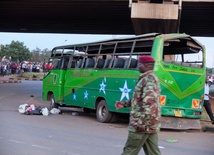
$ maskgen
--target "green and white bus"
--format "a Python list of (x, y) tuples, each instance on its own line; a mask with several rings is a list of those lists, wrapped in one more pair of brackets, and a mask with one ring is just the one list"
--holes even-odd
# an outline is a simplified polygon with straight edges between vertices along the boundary
[(138, 66), (138, 56), (143, 55), (150, 55), (156, 60), (154, 68), (154, 73), (158, 76), (161, 86), (161, 94), (160, 101), (162, 108), (162, 128), (181, 129), (200, 129), (200, 120), (202, 113), (204, 88), (204, 84), (206, 75), (206, 54), (205, 47), (189, 35), (185, 34), (166, 34), (152, 33), (131, 37), (118, 39), (114, 39), (96, 42), (60, 46), (53, 48), (50, 59), (53, 64), (53, 69), (44, 77), (43, 84), (43, 100), (50, 101), (50, 108), (61, 106), (65, 106), (82, 108), (84, 112), (96, 112), (97, 121), (104, 123), (116, 121), (118, 114), (129, 114), (130, 108), (123, 108), (116, 111), (115, 102), (118, 101), (127, 100), (131, 98), (139, 75)]

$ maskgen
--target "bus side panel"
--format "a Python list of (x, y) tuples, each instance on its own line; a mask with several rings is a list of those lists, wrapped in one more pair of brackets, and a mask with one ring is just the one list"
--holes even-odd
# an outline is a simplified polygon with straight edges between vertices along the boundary
[(88, 108), (95, 109), (96, 100), (99, 98), (105, 99), (108, 105), (109, 111), (116, 112), (129, 113), (129, 108), (120, 109), (119, 111), (115, 109), (115, 102), (122, 100), (127, 100), (131, 98), (139, 73), (138, 71), (134, 70), (130, 71), (118, 70), (89, 70), (91, 69), (84, 70), (78, 69), (80, 70), (70, 70), (66, 75), (65, 87), (64, 92), (65, 92), (64, 103), (68, 105)]
[(67, 71), (63, 70), (52, 69), (46, 76), (43, 80), (43, 100), (48, 100), (48, 94), (54, 94), (55, 99), (56, 103), (63, 102), (63, 89), (65, 78), (64, 80), (65, 72)]
[(91, 88), (88, 89), (87, 83), (88, 85), (93, 78), (92, 73), (90, 70), (78, 69), (71, 69), (67, 70), (65, 83), (64, 90), (64, 104), (67, 105), (72, 106), (83, 107), (88, 103), (94, 103), (93, 97), (92, 99), (91, 97), (91, 91), (89, 94), (89, 90), (93, 89)]

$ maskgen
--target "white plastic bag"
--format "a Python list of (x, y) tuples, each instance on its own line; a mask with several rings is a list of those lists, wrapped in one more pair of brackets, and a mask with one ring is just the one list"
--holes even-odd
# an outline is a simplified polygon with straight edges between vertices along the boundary
[(50, 113), (53, 114), (59, 114), (60, 113), (60, 109), (54, 108), (50, 110)]
[(23, 114), (26, 110), (28, 106), (28, 104), (21, 104), (18, 109), (19, 113), (22, 113)]
[(49, 112), (47, 108), (42, 108), (41, 112), (42, 110), (42, 113), (43, 116), (48, 116), (49, 114)]

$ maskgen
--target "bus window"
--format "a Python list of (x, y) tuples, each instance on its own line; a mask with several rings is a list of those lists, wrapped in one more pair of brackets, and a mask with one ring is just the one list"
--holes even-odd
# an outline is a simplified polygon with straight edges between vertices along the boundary
[(82, 68), (80, 67), (84, 66), (83, 63), (83, 59), (79, 59), (77, 63), (78, 68)]
[(60, 59), (53, 59), (53, 69), (59, 69), (61, 65), (61, 63)]
[(76, 64), (77, 64), (75, 60), (74, 59), (71, 63), (71, 67), (69, 68), (76, 68)]
[(63, 69), (67, 69), (69, 61), (69, 57), (64, 57), (63, 60)]
[(95, 63), (95, 59), (91, 58), (87, 58), (85, 64), (85, 68), (94, 68)]
[(138, 63), (137, 59), (133, 58), (129, 59), (131, 58), (127, 58), (124, 63), (124, 68), (137, 68)]
[(115, 58), (114, 61), (112, 69), (113, 68), (124, 68), (124, 61), (126, 61), (122, 58)]
[(110, 67), (111, 68), (110, 64), (112, 60), (111, 58), (107, 58), (106, 60), (105, 58), (105, 62), (103, 68), (109, 68)]
[(103, 68), (105, 61), (104, 59), (100, 58), (99, 58), (97, 62), (97, 64), (96, 68)]
[(199, 68), (203, 67), (203, 55), (204, 53), (198, 45), (194, 45), (192, 42), (192, 44), (188, 44), (188, 40), (186, 44), (183, 43), (186, 41), (180, 40), (175, 41), (177, 42), (173, 42), (174, 48), (171, 44), (171, 47), (167, 46), (164, 47), (163, 57), (163, 61), (165, 62), (179, 65), (184, 66), (194, 67)]

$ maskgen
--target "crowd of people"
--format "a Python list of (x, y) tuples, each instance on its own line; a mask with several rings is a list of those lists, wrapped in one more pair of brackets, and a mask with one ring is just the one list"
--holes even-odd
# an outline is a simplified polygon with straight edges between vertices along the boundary
[(3, 61), (0, 60), (0, 75), (2, 76), (14, 74), (19, 74), (23, 72), (41, 72), (48, 70), (52, 68), (52, 66), (47, 66), (49, 65), (39, 62), (24, 62), (26, 61), (19, 63), (15, 62)]

